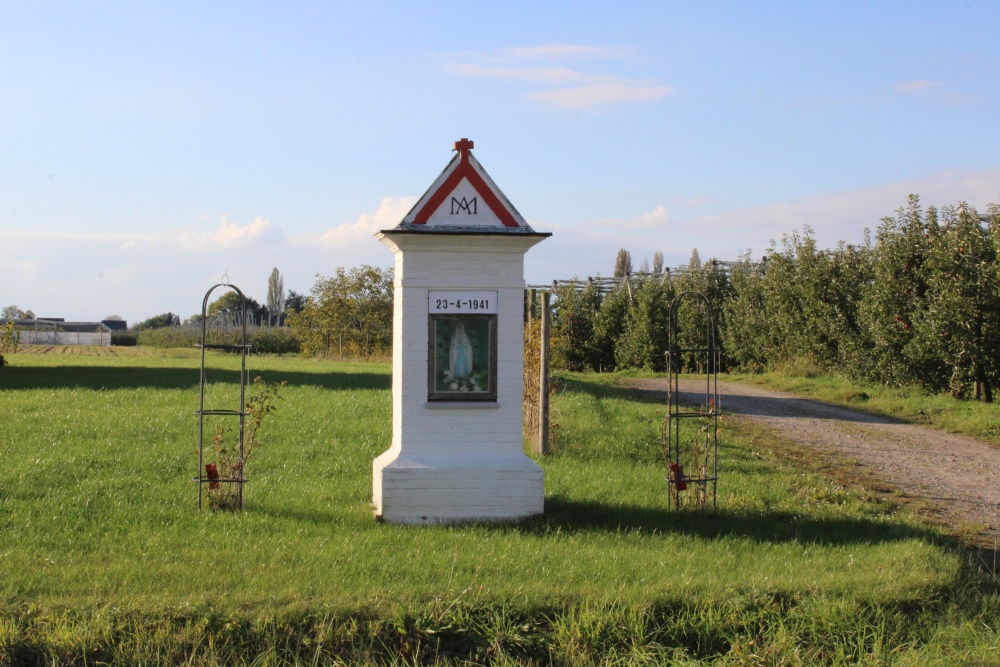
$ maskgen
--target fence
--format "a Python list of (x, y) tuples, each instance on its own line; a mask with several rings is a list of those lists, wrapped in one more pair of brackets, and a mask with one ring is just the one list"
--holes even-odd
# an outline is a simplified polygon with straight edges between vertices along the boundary
[(29, 331), (20, 330), (20, 345), (73, 345), (96, 346), (111, 346), (111, 336), (110, 331), (103, 331), (95, 333), (80, 332), (76, 331), (71, 332), (50, 330)]
[[(619, 289), (624, 285), (631, 288), (631, 281), (652, 279), (665, 283), (671, 279), (709, 267), (728, 274), (741, 263), (733, 261), (724, 261), (712, 259), (706, 262), (702, 267), (695, 269), (685, 266), (664, 269), (661, 273), (643, 272), (633, 272), (626, 276), (619, 277), (611, 276), (605, 277), (599, 276), (582, 279), (575, 278), (569, 279), (556, 279), (549, 285), (527, 285), (528, 290), (549, 291), (554, 291), (561, 286), (569, 286), (577, 290), (581, 290), (591, 285), (603, 294)], [(753, 262), (752, 266), (760, 265)]]
[[(23, 345), (68, 345), (111, 346), (111, 330), (101, 322), (66, 322), (58, 320), (50, 320), (38, 319), (28, 320), (13, 320), (19, 335), (19, 343)], [(0, 320), (1, 325), (9, 320)]]

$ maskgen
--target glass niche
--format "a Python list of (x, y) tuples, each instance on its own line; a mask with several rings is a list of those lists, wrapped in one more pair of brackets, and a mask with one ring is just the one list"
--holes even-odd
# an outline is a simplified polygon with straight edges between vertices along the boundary
[(428, 401), (495, 401), (497, 396), (496, 385), (496, 344), (497, 314), (431, 314), (429, 318), (429, 338)]

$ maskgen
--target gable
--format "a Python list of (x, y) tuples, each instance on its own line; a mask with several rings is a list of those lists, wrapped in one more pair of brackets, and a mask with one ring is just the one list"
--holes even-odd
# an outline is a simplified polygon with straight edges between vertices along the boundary
[(401, 226), (483, 228), (496, 230), (531, 231), (527, 223), (496, 185), (471, 153), (475, 143), (464, 138), (454, 144), (458, 153), (449, 163), (441, 174), (402, 221)]

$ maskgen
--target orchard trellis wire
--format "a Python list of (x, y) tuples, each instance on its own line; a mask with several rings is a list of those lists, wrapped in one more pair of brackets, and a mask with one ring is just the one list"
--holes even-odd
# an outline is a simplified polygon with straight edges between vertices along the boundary
[[(674, 278), (690, 274), (695, 274), (706, 269), (710, 269), (724, 273), (730, 273), (744, 262), (724, 261), (712, 259), (696, 269), (686, 266), (680, 266), (672, 268), (665, 267), (661, 273), (645, 272), (632, 272), (625, 276), (592, 276), (585, 279), (574, 278), (570, 279), (556, 279), (549, 285), (527, 285), (527, 289), (536, 289), (542, 291), (557, 291), (562, 287), (569, 287), (580, 291), (591, 286), (603, 295), (623, 288), (631, 292), (633, 284), (648, 280), (658, 281), (662, 284), (667, 284)], [(760, 267), (763, 263), (750, 263), (749, 266)], [(765, 257), (762, 262), (767, 262)]]
[[(194, 479), (198, 484), (198, 508), (202, 510), (204, 487), (208, 483), (210, 493), (224, 485), (236, 485), (234, 508), (242, 511), (245, 479), (242, 467), (244, 459), (246, 408), (246, 392), (247, 376), (246, 359), (249, 346), (247, 342), (247, 299), (241, 290), (228, 282), (228, 275), (224, 275), (222, 281), (209, 289), (204, 296), (201, 315), (201, 359), (199, 389), (199, 408), (195, 413), (198, 417), (198, 475)], [(206, 367), (206, 351), (210, 349), (233, 352), (239, 352), (241, 361), (238, 386), (239, 390), (239, 402), (236, 408), (206, 407), (206, 390), (208, 386), (208, 377)], [(241, 308), (239, 320), (242, 331), (241, 343), (235, 344), (209, 343), (207, 334), (208, 322), (207, 312), (210, 296), (219, 287), (235, 291), (240, 298)], [(220, 472), (216, 463), (205, 464), (204, 449), (205, 416), (224, 418), (238, 417), (238, 463), (232, 470)]]
[[(687, 291), (676, 296), (671, 303), (668, 315), (668, 349), (666, 355), (668, 381), (667, 416), (662, 425), (662, 439), (668, 476), (668, 506), (676, 509), (683, 505), (700, 509), (706, 508), (710, 500), (713, 509), (716, 504), (718, 473), (718, 439), (720, 408), (718, 390), (718, 370), (720, 363), (720, 354), (715, 341), (715, 325), (712, 307), (708, 297), (699, 292)], [(680, 340), (678, 320), (681, 305), (687, 300), (703, 304), (705, 313), (704, 342), (700, 343)], [(679, 380), (686, 358), (694, 368), (704, 371), (705, 392), (700, 403), (693, 408), (681, 405)]]

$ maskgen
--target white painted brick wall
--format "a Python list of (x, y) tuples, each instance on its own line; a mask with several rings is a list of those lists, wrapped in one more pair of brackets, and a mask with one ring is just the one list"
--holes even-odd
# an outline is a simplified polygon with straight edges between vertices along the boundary
[[(543, 512), (544, 481), (541, 469), (523, 453), (522, 438), (524, 253), (545, 237), (400, 234), (389, 232), (378, 236), (395, 254), (395, 285), (393, 363), (393, 439), (390, 448), (373, 462), (373, 499), (376, 514), (388, 521), (422, 523), (484, 519), (493, 520), (512, 519)], [(497, 403), (465, 403), (462, 407), (427, 403), (428, 343), (428, 292), (432, 290), (498, 291), (497, 362)]]

